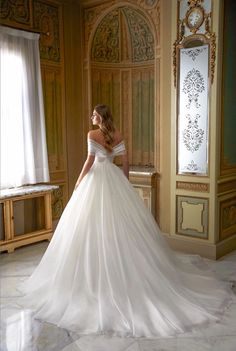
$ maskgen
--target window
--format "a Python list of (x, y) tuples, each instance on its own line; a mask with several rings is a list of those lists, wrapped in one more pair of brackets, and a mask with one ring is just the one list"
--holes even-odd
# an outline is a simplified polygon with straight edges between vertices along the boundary
[(43, 100), (38, 43), (39, 35), (4, 27), (0, 27), (0, 111), (1, 115), (0, 146), (0, 159), (1, 165), (0, 176), (1, 188), (6, 188), (49, 181), (49, 175), (46, 142)]

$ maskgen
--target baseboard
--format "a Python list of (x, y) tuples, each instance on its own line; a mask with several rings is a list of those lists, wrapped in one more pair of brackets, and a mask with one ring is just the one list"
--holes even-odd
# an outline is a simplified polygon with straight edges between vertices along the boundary
[(172, 249), (183, 252), (189, 254), (197, 254), (201, 256), (209, 259), (216, 260), (225, 255), (236, 249), (236, 234), (222, 241), (215, 244), (212, 244), (208, 242), (190, 240), (183, 237), (172, 236), (163, 234)]

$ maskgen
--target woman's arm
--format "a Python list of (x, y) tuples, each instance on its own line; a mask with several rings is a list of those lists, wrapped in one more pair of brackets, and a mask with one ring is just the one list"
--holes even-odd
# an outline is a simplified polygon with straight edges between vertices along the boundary
[(77, 188), (84, 176), (88, 173), (94, 162), (95, 156), (96, 155), (88, 155), (86, 160), (84, 164), (81, 172), (77, 180), (75, 187), (75, 189)]

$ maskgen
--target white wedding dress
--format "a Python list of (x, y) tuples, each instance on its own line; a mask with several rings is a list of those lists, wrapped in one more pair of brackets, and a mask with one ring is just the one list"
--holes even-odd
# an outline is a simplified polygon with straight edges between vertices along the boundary
[(205, 324), (210, 321), (217, 321), (231, 299), (231, 290), (228, 282), (220, 281), (208, 270), (202, 271), (193, 264), (184, 264), (168, 246), (150, 212), (145, 206), (121, 170), (112, 162), (114, 157), (125, 153), (125, 147), (123, 141), (115, 146), (111, 154), (102, 146), (89, 138), (88, 143), (88, 152), (95, 155), (95, 162), (71, 197), (62, 215), (52, 239), (40, 263), (30, 278), (20, 287), (26, 294), (20, 299), (22, 304), (34, 310), (36, 318), (82, 334), (94, 334), (107, 333), (113, 335), (143, 337), (171, 336)]

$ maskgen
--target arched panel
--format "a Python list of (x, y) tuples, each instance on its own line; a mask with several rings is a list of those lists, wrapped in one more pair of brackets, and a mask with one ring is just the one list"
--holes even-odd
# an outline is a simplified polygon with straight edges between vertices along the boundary
[(149, 24), (145, 18), (139, 11), (126, 5), (112, 10), (102, 18), (95, 29), (90, 52), (91, 74), (91, 100), (92, 104), (103, 103), (110, 105), (112, 110), (117, 127), (120, 128), (124, 135), (129, 148), (130, 163), (134, 165), (154, 165), (154, 81), (154, 37)]

